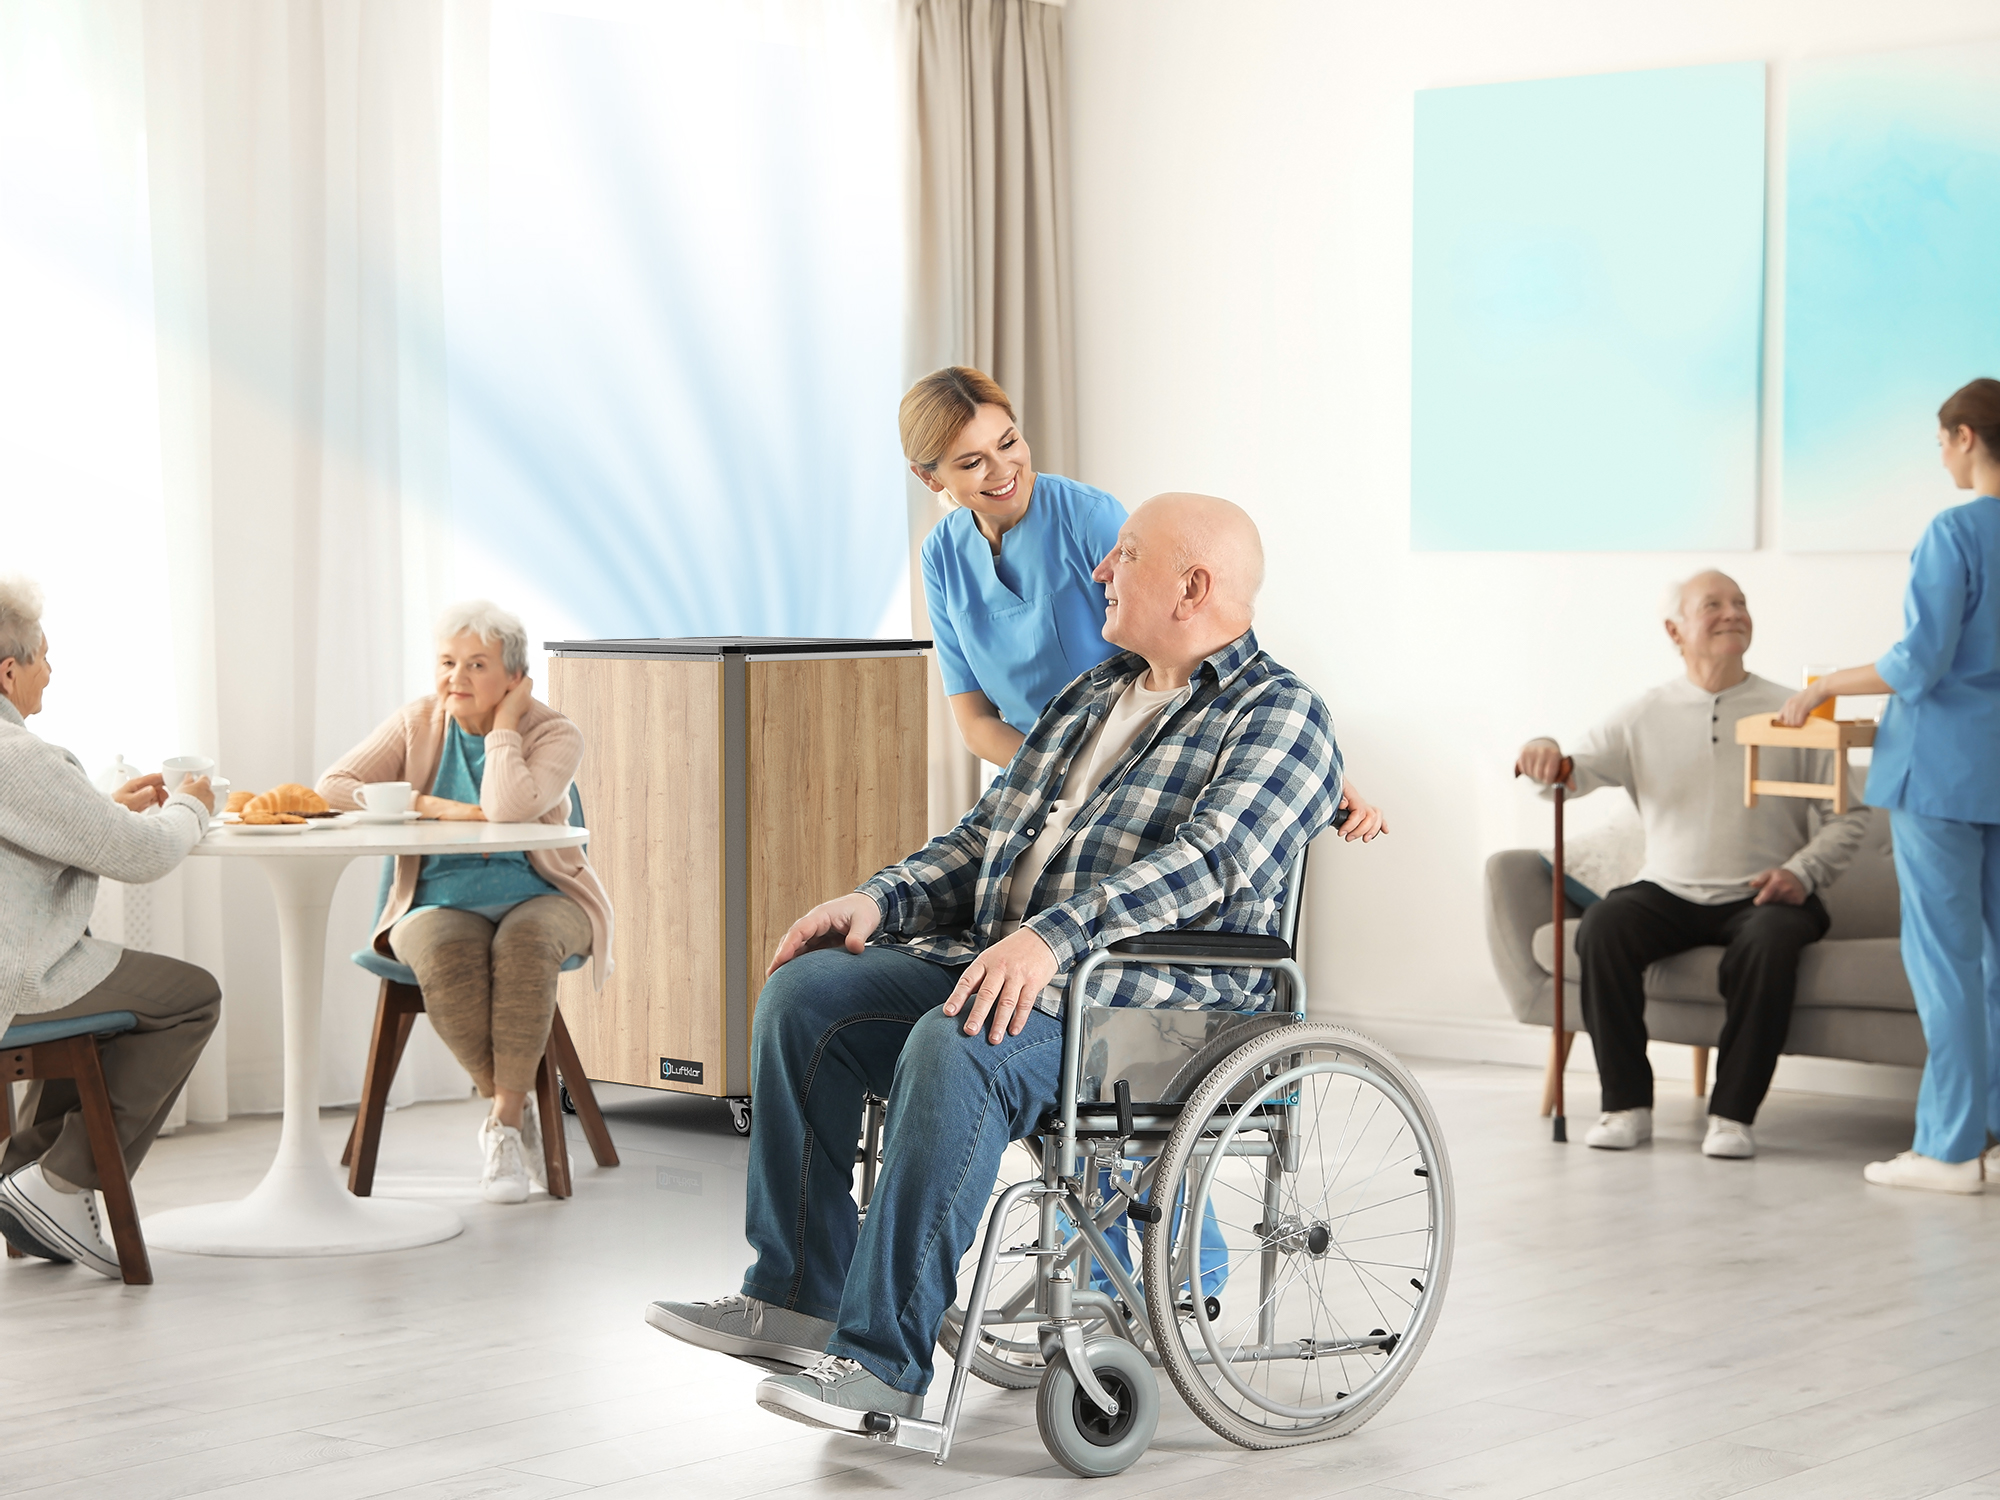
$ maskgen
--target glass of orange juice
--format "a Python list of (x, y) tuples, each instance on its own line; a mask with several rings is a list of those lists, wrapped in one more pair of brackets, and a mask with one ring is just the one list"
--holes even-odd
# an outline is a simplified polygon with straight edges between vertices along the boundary
[[(1804, 669), (1804, 680), (1803, 685), (1809, 687), (1820, 678), (1840, 670), (1837, 664), (1809, 664)], [(1829, 698), (1812, 710), (1812, 716), (1828, 720), (1835, 719), (1836, 698)]]

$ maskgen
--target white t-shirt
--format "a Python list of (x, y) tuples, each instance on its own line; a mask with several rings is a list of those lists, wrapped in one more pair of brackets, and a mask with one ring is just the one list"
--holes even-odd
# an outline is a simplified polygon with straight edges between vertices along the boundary
[(1081, 746), (1072, 760), (1057, 799), (1047, 807), (1045, 823), (1032, 844), (1017, 858), (1009, 878), (1001, 922), (996, 925), (995, 940), (1014, 933), (1025, 916), (1027, 905), (1044, 867), (1065, 836), (1075, 814), (1087, 802), (1110, 769), (1123, 757), (1151, 720), (1165, 706), (1185, 691), (1184, 686), (1153, 692), (1142, 687), (1147, 673), (1140, 673), (1112, 705), (1094, 735)]

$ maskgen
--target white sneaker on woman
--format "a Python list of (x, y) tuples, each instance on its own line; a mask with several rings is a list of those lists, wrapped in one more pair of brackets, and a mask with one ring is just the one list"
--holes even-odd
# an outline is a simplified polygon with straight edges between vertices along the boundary
[(1912, 1151), (1905, 1151), (1886, 1161), (1866, 1164), (1863, 1177), (1871, 1184), (1961, 1194), (1980, 1194), (1983, 1190), (1980, 1158), (1951, 1164)]
[(488, 1203), (517, 1204), (526, 1201), (530, 1192), (530, 1179), (520, 1130), (502, 1124), (490, 1114), (480, 1129), (480, 1142), (484, 1158), (482, 1177), (482, 1196)]
[(1617, 1150), (1631, 1149), (1652, 1139), (1652, 1112), (1649, 1107), (1602, 1113), (1597, 1124), (1590, 1129), (1585, 1138), (1586, 1145), (1593, 1148)]
[(535, 1096), (530, 1094), (524, 1103), (520, 1133), (525, 1164), (532, 1182), (547, 1191), (545, 1146), (539, 1126)]
[(114, 1280), (122, 1277), (115, 1249), (104, 1243), (93, 1191), (62, 1192), (48, 1181), (38, 1160), (0, 1180), (0, 1225), (5, 1227), (7, 1239), (26, 1253), (54, 1261), (73, 1261)]

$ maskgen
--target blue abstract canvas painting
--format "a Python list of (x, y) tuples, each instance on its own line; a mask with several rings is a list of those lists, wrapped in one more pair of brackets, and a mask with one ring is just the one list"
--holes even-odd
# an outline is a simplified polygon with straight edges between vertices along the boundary
[(1714, 550), (1755, 546), (1765, 210), (1765, 66), (1752, 62), (1421, 91), (1416, 98), (1413, 323), (1412, 544), (1420, 550)]
[(1791, 73), (1787, 110), (1783, 468), (1780, 539), (1789, 550), (1906, 550), (1935, 511), (1961, 500), (1940, 468), (1934, 442), (1936, 408), (1956, 388), (1977, 376), (2000, 376), (2000, 43), (1799, 62)]

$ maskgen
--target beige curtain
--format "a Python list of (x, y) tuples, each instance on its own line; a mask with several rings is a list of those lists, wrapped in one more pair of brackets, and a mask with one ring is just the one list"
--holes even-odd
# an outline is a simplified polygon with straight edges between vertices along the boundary
[[(1061, 6), (1041, 0), (902, 0), (899, 42), (909, 123), (909, 276), (907, 362), (910, 379), (946, 364), (968, 364), (986, 371), (1008, 391), (1041, 471), (1068, 473), (1076, 453), (1070, 284), (1067, 117)], [(978, 796), (978, 763), (962, 745), (933, 668), (930, 734), (930, 813), (933, 832), (949, 827)], [(910, 481), (913, 623), (921, 636), (930, 634), (915, 551), (942, 513), (930, 491)]]

